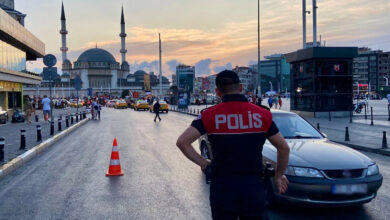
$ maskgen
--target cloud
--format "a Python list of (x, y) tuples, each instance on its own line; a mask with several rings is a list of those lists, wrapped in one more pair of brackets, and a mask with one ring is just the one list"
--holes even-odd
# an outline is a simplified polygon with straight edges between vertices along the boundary
[(176, 59), (172, 59), (174, 60), (170, 60), (166, 62), (166, 66), (167, 65), (169, 66), (169, 70), (171, 73), (175, 73), (176, 71), (176, 67), (181, 63)]
[(140, 63), (134, 62), (129, 64), (132, 71), (133, 72), (140, 70), (142, 70), (148, 73), (151, 72), (155, 72), (153, 73), (158, 74), (159, 70), (159, 64), (158, 60), (155, 60), (150, 62), (144, 61)]
[(223, 66), (215, 66), (213, 67), (214, 73), (218, 73), (224, 70), (230, 70), (232, 69), (232, 65), (231, 62), (229, 62), (225, 65)]
[(208, 59), (204, 59), (199, 61), (195, 64), (195, 71), (198, 76), (201, 75), (207, 75), (211, 74), (211, 70), (210, 66), (212, 62), (212, 61), (209, 57)]

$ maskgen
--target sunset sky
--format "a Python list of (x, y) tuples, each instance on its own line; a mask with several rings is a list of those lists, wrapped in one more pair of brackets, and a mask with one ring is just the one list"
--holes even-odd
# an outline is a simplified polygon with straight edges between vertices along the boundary
[[(141, 69), (148, 71), (158, 72), (158, 33), (161, 32), (163, 44), (163, 74), (169, 76), (174, 72), (175, 66), (179, 63), (196, 66), (197, 75), (212, 74), (226, 68), (245, 66), (257, 60), (257, 0), (108, 0), (64, 0), (68, 34), (67, 36), (68, 56), (73, 63), (85, 49), (97, 46), (110, 51), (120, 62), (120, 14), (122, 2), (124, 7), (127, 37), (127, 60), (131, 66), (131, 72)], [(326, 46), (363, 46), (390, 51), (390, 0), (318, 0), (318, 32), (326, 42)], [(261, 0), (261, 57), (276, 53), (287, 53), (302, 48), (301, 0)], [(60, 42), (60, 22), (61, 0), (15, 0), (15, 9), (27, 14), (25, 26), (46, 44), (46, 53), (51, 53), (57, 56), (59, 67), (61, 63)], [(29, 69), (39, 73), (43, 65), (41, 59), (28, 65)], [(308, 40), (312, 40), (312, 14), (308, 15)], [(307, 9), (312, 11), (312, 1), (307, 0)]]

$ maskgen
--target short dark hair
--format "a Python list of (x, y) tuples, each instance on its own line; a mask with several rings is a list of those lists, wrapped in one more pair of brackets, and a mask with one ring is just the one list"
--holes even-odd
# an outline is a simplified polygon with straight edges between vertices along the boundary
[(216, 83), (215, 81), (217, 87), (222, 93), (226, 93), (236, 91), (234, 90), (239, 90), (240, 81), (238, 76), (237, 73), (231, 70), (225, 70), (217, 74), (216, 81)]
[(48, 95), (44, 95), (44, 98), (48, 97), (46, 96)]

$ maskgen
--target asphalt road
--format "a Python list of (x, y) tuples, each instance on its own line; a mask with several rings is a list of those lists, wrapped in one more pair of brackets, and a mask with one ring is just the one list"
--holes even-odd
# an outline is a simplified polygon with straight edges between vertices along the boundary
[[(209, 186), (205, 184), (204, 178), (198, 167), (187, 160), (175, 146), (176, 138), (192, 121), (193, 117), (177, 113), (162, 114), (162, 122), (153, 123), (153, 114), (146, 112), (137, 112), (129, 110), (103, 109), (101, 121), (91, 121), (4, 179), (0, 180), (0, 219), (210, 219), (209, 200), (208, 202)], [(390, 175), (390, 163), (387, 157), (370, 154), (372, 158), (378, 161), (381, 171), (385, 175), (384, 183), (377, 198), (369, 204), (356, 208), (330, 209), (317, 209), (301, 207), (285, 206), (272, 208), (270, 214), (271, 219), (389, 219), (390, 189), (387, 179)], [(106, 177), (105, 173), (108, 167), (114, 137), (118, 140), (121, 165), (125, 175), (121, 177)]]

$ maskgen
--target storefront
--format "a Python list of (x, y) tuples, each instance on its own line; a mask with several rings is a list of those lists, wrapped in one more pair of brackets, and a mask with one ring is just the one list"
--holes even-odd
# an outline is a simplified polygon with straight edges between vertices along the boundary
[(21, 83), (14, 82), (0, 81), (0, 106), (2, 110), (8, 111), (12, 109), (22, 109), (23, 105), (22, 92), (23, 94), (23, 88)]

